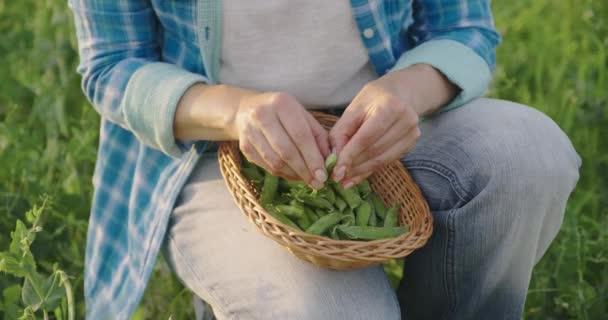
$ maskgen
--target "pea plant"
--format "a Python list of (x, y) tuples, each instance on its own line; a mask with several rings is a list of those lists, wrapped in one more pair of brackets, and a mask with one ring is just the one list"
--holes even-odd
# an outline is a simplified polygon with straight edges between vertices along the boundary
[(44, 320), (49, 319), (49, 314), (53, 314), (55, 319), (74, 320), (74, 304), (72, 288), (67, 274), (55, 264), (50, 275), (40, 273), (37, 269), (36, 260), (29, 249), (36, 238), (37, 233), (42, 232), (41, 217), (48, 204), (48, 199), (44, 199), (41, 205), (35, 206), (24, 215), (29, 226), (21, 220), (17, 220), (15, 228), (11, 233), (11, 242), (7, 251), (0, 251), (0, 272), (6, 273), (14, 277), (23, 279), (22, 285), (17, 285), (6, 288), (2, 293), (4, 300), (0, 300), (0, 309), (8, 319), (17, 319), (22, 320), (37, 319), (41, 314)]

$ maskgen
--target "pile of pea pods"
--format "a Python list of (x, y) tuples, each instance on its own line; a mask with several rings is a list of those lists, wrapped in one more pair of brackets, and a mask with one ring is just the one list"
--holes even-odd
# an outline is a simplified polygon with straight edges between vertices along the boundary
[[(409, 226), (398, 226), (398, 214), (399, 204), (395, 203), (388, 209), (381, 199), (373, 192), (367, 179), (348, 189), (344, 189), (341, 184), (329, 180), (320, 190), (314, 190), (302, 181), (292, 181), (272, 175), (267, 171), (242, 157), (243, 161), (241, 172), (254, 186), (258, 190), (260, 203), (266, 211), (287, 226), (316, 235), (329, 237), (336, 240), (356, 240), (365, 241), (392, 238), (403, 234), (409, 231)], [(337, 154), (333, 153), (324, 161), (329, 175), (337, 160)]]

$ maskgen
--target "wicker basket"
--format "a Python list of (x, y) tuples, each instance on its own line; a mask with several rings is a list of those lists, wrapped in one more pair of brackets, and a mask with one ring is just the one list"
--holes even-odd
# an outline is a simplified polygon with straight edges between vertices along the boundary
[[(335, 240), (325, 237), (312, 235), (286, 226), (265, 211), (259, 203), (257, 192), (245, 177), (240, 173), (241, 159), (237, 142), (222, 142), (219, 148), (218, 157), (223, 177), (238, 206), (260, 232), (279, 243), (295, 256), (319, 266), (335, 269), (346, 269), (359, 268), (384, 262), (389, 259), (404, 257), (425, 244), (432, 232), (432, 218), (428, 206), (419, 189), (401, 163), (397, 161), (374, 173), (369, 179), (373, 191), (386, 203), (393, 203), (398, 201), (402, 204), (399, 219), (399, 225), (410, 225), (410, 232), (395, 238), (363, 242), (359, 241)], [(337, 118), (328, 114), (312, 112), (316, 119), (326, 128), (330, 128)]]

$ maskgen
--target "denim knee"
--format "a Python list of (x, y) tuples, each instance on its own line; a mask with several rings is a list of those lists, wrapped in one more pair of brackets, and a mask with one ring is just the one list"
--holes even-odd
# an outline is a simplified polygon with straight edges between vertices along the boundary
[(403, 162), (419, 185), (433, 211), (447, 210), (459, 208), (469, 202), (485, 189), (489, 183), (500, 185), (500, 189), (521, 192), (524, 198), (531, 188), (549, 194), (570, 192), (578, 180), (581, 161), (569, 139), (551, 119), (542, 113), (532, 108), (507, 101), (488, 99), (479, 99), (467, 105), (444, 114), (421, 125), (422, 136), (415, 150), (404, 158)]

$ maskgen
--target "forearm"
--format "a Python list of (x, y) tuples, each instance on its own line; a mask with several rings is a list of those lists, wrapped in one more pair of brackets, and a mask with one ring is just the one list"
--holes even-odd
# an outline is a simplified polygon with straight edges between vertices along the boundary
[(430, 114), (447, 104), (458, 94), (459, 88), (447, 79), (441, 72), (429, 65), (425, 64), (418, 64), (390, 73), (377, 80), (382, 82), (391, 89), (392, 92), (396, 93), (401, 100), (408, 104), (421, 116)]
[(189, 88), (182, 97), (179, 102), (175, 113), (174, 122), (174, 134), (176, 139), (183, 140), (236, 140), (238, 137), (233, 124), (240, 102), (244, 96), (253, 94), (256, 92), (226, 85), (209, 85), (201, 83), (197, 83)]

